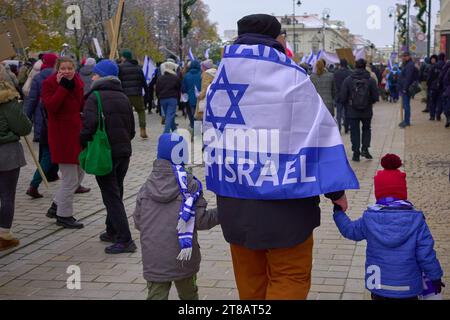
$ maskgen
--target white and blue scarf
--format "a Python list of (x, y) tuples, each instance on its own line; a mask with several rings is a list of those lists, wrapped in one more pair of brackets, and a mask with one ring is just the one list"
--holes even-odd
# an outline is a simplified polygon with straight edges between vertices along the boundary
[(202, 184), (195, 176), (194, 178), (198, 185), (198, 189), (197, 192), (191, 194), (188, 189), (187, 173), (182, 165), (173, 165), (173, 170), (179, 186), (180, 192), (183, 198), (180, 210), (177, 227), (178, 235), (178, 239), (181, 250), (176, 260), (187, 261), (191, 259), (192, 251), (193, 238), (196, 216), (196, 203), (202, 193)]

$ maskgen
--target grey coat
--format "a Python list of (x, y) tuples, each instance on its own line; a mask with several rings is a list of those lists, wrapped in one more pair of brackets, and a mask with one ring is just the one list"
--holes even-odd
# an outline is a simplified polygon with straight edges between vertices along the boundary
[[(180, 251), (176, 226), (177, 226), (182, 197), (170, 162), (165, 160), (155, 160), (152, 172), (138, 194), (134, 218), (136, 228), (140, 231), (144, 278), (148, 281), (155, 282), (166, 282), (186, 279), (198, 273), (201, 259), (200, 248), (197, 238), (197, 231), (194, 230), (192, 259), (182, 263), (176, 259)], [(201, 230), (208, 230), (219, 224), (217, 209), (206, 211), (207, 203), (202, 195), (197, 202), (196, 217), (196, 229)], [(190, 192), (197, 192), (197, 186), (192, 175), (188, 173), (188, 187)]]
[(333, 116), (335, 115), (334, 106), (335, 99), (336, 93), (334, 78), (333, 74), (329, 72), (326, 72), (321, 75), (313, 74), (310, 78), (314, 85), (317, 91), (321, 97), (327, 108)]

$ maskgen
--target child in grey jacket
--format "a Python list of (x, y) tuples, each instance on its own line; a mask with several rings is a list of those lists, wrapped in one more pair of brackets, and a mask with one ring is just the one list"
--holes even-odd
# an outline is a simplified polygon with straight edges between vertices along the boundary
[(196, 285), (196, 275), (199, 271), (201, 259), (200, 249), (197, 238), (197, 230), (208, 230), (219, 224), (217, 210), (206, 210), (207, 204), (204, 198), (200, 181), (184, 170), (184, 159), (187, 154), (187, 142), (177, 134), (163, 134), (159, 139), (157, 159), (154, 163), (152, 172), (138, 194), (134, 218), (136, 228), (140, 231), (144, 277), (148, 283), (148, 300), (167, 300), (172, 282), (174, 282), (181, 300), (198, 300), (198, 289)]

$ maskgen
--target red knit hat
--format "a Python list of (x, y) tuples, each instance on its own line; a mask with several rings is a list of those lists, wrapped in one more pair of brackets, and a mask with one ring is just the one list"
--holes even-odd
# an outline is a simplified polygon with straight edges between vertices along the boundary
[(402, 162), (400, 158), (396, 155), (392, 154), (387, 154), (381, 159), (381, 164), (384, 170), (378, 171), (376, 176), (374, 178), (375, 190), (375, 194), (377, 201), (383, 198), (392, 197), (401, 200), (407, 200), (408, 198), (407, 191), (406, 174), (398, 169), (402, 166)]
[(43, 64), (41, 68), (41, 71), (48, 68), (54, 68), (55, 65), (58, 58), (59, 57), (55, 54), (51, 53), (46, 53), (48, 54), (44, 54), (42, 58)]

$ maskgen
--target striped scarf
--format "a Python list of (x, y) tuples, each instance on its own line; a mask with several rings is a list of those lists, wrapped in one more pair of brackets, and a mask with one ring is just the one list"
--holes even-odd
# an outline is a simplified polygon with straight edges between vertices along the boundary
[(191, 259), (193, 238), (196, 214), (196, 203), (202, 193), (202, 183), (196, 178), (194, 178), (198, 185), (198, 191), (192, 194), (188, 190), (187, 174), (183, 166), (179, 165), (173, 165), (173, 170), (179, 186), (180, 192), (183, 198), (180, 210), (177, 227), (178, 235), (178, 239), (181, 250), (176, 260), (187, 261)]

